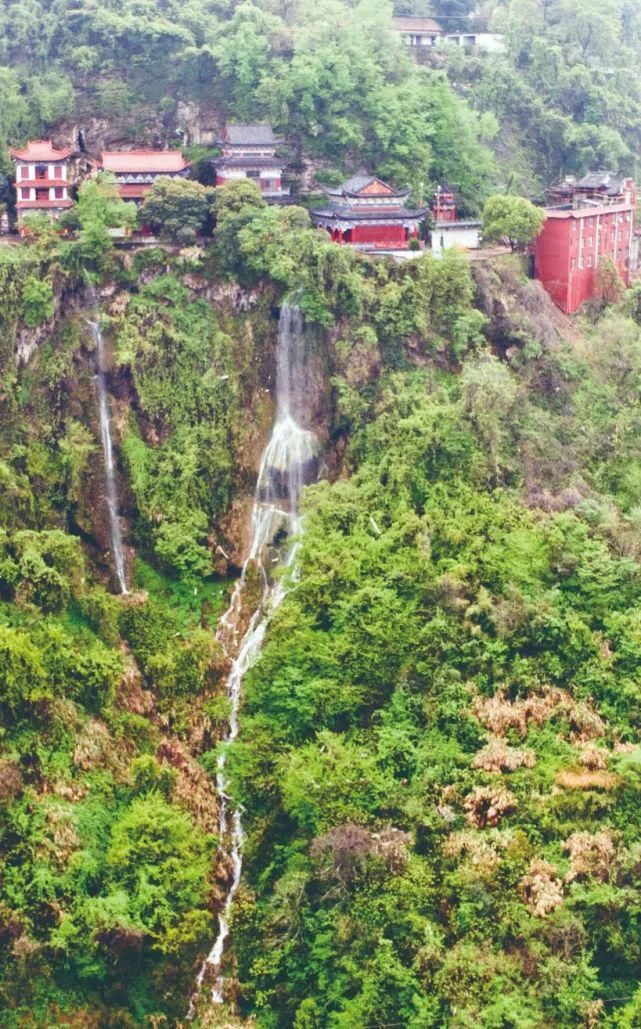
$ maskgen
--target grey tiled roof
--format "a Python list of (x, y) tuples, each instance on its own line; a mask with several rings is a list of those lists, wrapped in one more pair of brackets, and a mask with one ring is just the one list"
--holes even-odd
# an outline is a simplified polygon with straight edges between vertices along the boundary
[(329, 208), (316, 209), (311, 211), (312, 216), (325, 219), (343, 219), (353, 221), (366, 221), (370, 220), (383, 221), (392, 221), (416, 218), (424, 218), (428, 209), (410, 210), (403, 208), (393, 208), (389, 209), (381, 208), (359, 209), (337, 206), (333, 206)]
[(226, 138), (231, 145), (258, 145), (275, 146), (277, 142), (270, 124), (254, 124), (252, 125), (228, 125), (226, 129)]
[(274, 157), (254, 156), (256, 157), (245, 156), (239, 157), (217, 158), (213, 158), (212, 163), (221, 169), (226, 168), (275, 168), (282, 169), (285, 162), (282, 160)]
[(622, 177), (606, 170), (598, 170), (593, 172), (589, 172), (582, 178), (577, 181), (576, 186), (582, 189), (597, 189), (615, 195), (621, 192), (622, 184)]
[[(369, 184), (376, 181), (381, 181), (377, 176), (365, 174), (357, 174), (344, 181), (339, 187), (326, 187), (325, 192), (330, 196), (339, 198), (344, 195), (350, 196), (357, 195)], [(396, 190), (389, 186), (387, 188), (392, 190), (392, 195), (399, 196), (405, 196), (411, 192), (407, 189)], [(371, 194), (372, 197), (377, 194)]]

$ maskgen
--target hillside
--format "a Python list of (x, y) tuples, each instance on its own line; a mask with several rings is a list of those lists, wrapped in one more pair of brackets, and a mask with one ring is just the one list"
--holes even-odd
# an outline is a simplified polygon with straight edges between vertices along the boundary
[[(212, 188), (192, 182), (153, 245), (109, 233), (133, 218), (110, 181), (93, 178), (58, 225), (36, 218), (25, 237), (0, 241), (0, 1024), (8, 1027), (239, 1026), (284, 1029), (635, 1027), (641, 1024), (639, 841), (641, 618), (641, 286), (619, 284), (568, 319), (528, 276), (525, 254), (415, 253), (405, 262), (333, 244), (298, 204), (269, 206), (247, 180)], [(639, 143), (638, 22), (631, 5), (511, 0), (477, 16), (505, 38), (506, 52), (466, 53), (447, 45), (414, 55), (393, 36), (391, 6), (374, 3), (76, 2), (14, 1), (0, 11), (1, 189), (12, 204), (8, 148), (40, 134), (97, 154), (104, 143), (127, 146), (183, 144), (206, 181), (212, 141), (227, 119), (269, 119), (286, 139), (294, 181), (307, 163), (328, 183), (363, 167), (409, 187), (418, 204), (444, 179), (454, 184), (462, 212), (476, 212), (500, 186), (534, 196), (557, 176), (603, 162), (632, 172)], [(432, 14), (466, 25), (468, 0), (440, 0)], [(425, 13), (410, 0), (397, 11)]]
[[(224, 996), (259, 1025), (362, 1025), (399, 1018), (407, 1025), (634, 1025), (638, 960), (636, 853), (638, 830), (637, 624), (640, 589), (636, 494), (641, 465), (637, 423), (641, 346), (634, 293), (594, 322), (567, 323), (514, 259), (470, 270), (463, 258), (375, 264), (299, 226), (292, 210), (250, 208), (222, 219), (211, 251), (142, 251), (125, 267), (115, 252), (102, 266), (100, 299), (131, 594), (114, 598), (93, 376), (96, 356), (87, 327), (87, 286), (66, 269), (75, 262), (35, 241), (3, 258), (3, 678), (2, 998), (6, 1024), (146, 1024), (151, 1015), (184, 1020), (198, 962), (208, 948), (229, 870), (217, 845), (218, 806), (212, 777), (226, 718), (226, 657), (212, 632), (246, 548), (247, 507), (272, 415), (277, 310), (287, 294), (303, 307), (318, 362), (314, 391), (324, 481), (307, 489), (299, 578), (274, 615), (262, 655), (246, 677), (240, 739), (230, 752), (232, 795), (245, 811), (245, 872), (233, 911)], [(29, 284), (34, 274), (53, 283), (55, 304), (38, 318)], [(16, 342), (29, 360), (14, 367)]]

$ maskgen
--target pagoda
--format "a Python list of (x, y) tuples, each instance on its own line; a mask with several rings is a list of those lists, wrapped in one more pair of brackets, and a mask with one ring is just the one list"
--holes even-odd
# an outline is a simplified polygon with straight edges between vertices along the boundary
[(279, 144), (270, 124), (238, 124), (227, 126), (223, 138), (217, 141), (222, 151), (222, 156), (215, 160), (216, 170), (216, 185), (220, 186), (230, 181), (240, 179), (249, 179), (255, 182), (266, 200), (276, 201), (289, 195), (289, 188), (282, 185), (283, 160), (276, 156), (276, 149)]
[(71, 154), (71, 148), (56, 149), (50, 141), (36, 140), (28, 142), (24, 148), (10, 150), (10, 154), (16, 165), (16, 206), (20, 231), (24, 232), (23, 217), (27, 212), (41, 212), (56, 220), (64, 211), (72, 206), (72, 201), (69, 196), (68, 161)]
[(158, 177), (183, 178), (190, 177), (191, 165), (183, 156), (179, 150), (132, 150), (130, 151), (104, 151), (98, 164), (100, 170), (112, 173), (116, 178), (121, 199), (140, 204)]
[(315, 225), (328, 231), (333, 242), (349, 244), (366, 249), (407, 250), (411, 239), (418, 239), (420, 223), (427, 213), (427, 209), (408, 209), (405, 205), (410, 189), (397, 190), (378, 178), (368, 175), (357, 175), (347, 180), (339, 188), (325, 188), (329, 206), (310, 212)]

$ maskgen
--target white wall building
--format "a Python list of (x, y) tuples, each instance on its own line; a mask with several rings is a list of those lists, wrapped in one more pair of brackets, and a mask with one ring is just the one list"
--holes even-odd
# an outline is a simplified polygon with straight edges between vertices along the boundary
[(462, 221), (448, 221), (436, 222), (431, 231), (431, 252), (434, 257), (441, 257), (444, 250), (455, 248), (467, 250), (477, 250), (480, 246), (482, 222), (478, 221)]

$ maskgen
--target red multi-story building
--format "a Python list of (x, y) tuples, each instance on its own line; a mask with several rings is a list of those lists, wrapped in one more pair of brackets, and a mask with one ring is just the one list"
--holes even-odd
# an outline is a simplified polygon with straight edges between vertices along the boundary
[(420, 224), (427, 213), (427, 209), (414, 210), (404, 207), (410, 189), (397, 190), (373, 176), (358, 175), (347, 180), (339, 188), (325, 188), (330, 206), (322, 209), (312, 210), (311, 215), (316, 226), (326, 229), (334, 242), (349, 244), (366, 249), (408, 249), (409, 239), (418, 238)]
[(598, 267), (607, 258), (616, 266), (626, 286), (630, 283), (632, 271), (633, 237), (636, 196), (633, 179), (616, 176), (606, 172), (590, 173), (580, 180), (568, 179), (550, 192), (543, 228), (534, 245), (534, 264), (535, 276), (565, 314), (575, 312), (585, 301), (596, 298), (598, 290)]
[(249, 179), (255, 182), (266, 200), (276, 201), (289, 195), (289, 188), (282, 185), (283, 160), (275, 155), (279, 141), (275, 137), (271, 126), (266, 124), (254, 125), (228, 125), (223, 138), (217, 141), (223, 155), (215, 160), (216, 170), (216, 186), (238, 179)]
[(55, 219), (66, 209), (72, 206), (72, 201), (69, 196), (68, 162), (71, 152), (70, 148), (56, 149), (49, 140), (30, 141), (23, 149), (11, 149), (10, 154), (16, 165), (16, 206), (20, 231), (24, 231), (23, 218), (25, 214), (33, 211), (44, 213)]
[(98, 164), (100, 170), (112, 173), (116, 179), (122, 199), (140, 204), (158, 177), (184, 178), (190, 176), (191, 166), (179, 150), (156, 151), (152, 150), (133, 150), (131, 151), (104, 151)]

